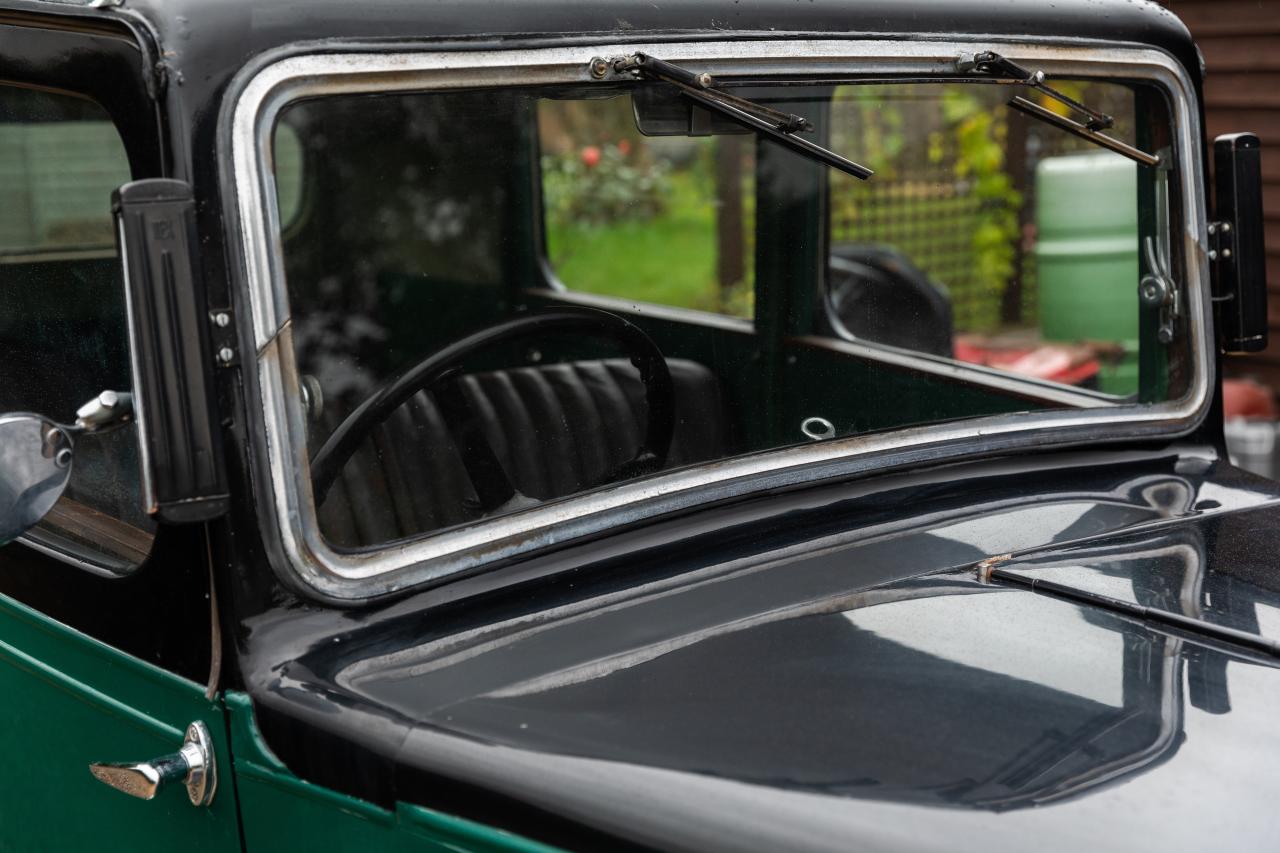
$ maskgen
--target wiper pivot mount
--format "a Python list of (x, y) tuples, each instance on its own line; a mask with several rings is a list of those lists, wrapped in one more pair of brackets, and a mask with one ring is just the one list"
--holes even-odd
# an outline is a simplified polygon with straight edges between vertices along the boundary
[(685, 96), (699, 105), (803, 155), (863, 180), (874, 174), (872, 170), (795, 134), (799, 132), (813, 130), (813, 124), (803, 117), (775, 110), (769, 107), (731, 94), (717, 87), (715, 79), (708, 73), (700, 74), (649, 55), (640, 52), (612, 60), (612, 71), (621, 74), (629, 73), (641, 78), (664, 82), (674, 86)]
[(1143, 151), (1100, 131), (1114, 127), (1114, 117), (1087, 106), (1046, 83), (1044, 71), (1028, 69), (993, 51), (984, 51), (971, 56), (961, 57), (956, 66), (963, 71), (971, 71), (1020, 84), (1040, 92), (1085, 117), (1085, 121), (1078, 121), (1050, 110), (1024, 97), (1016, 96), (1007, 103), (1010, 107), (1119, 154), (1146, 166), (1155, 167), (1161, 164), (1161, 157)]

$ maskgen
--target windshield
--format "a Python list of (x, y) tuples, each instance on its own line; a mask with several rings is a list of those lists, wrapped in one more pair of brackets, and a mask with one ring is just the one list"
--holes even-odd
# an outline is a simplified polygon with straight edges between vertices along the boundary
[(1169, 235), (1179, 215), (1166, 99), (1154, 87), (1108, 81), (1053, 79), (1054, 90), (1114, 120), (1106, 133), (1160, 162), (1140, 163), (1008, 103), (1015, 95), (1056, 116), (1070, 114), (1062, 100), (1006, 80), (718, 84), (762, 113), (801, 117), (810, 128), (793, 134), (873, 172), (868, 178), (702, 107), (664, 80), (611, 79), (598, 84), (314, 98), (285, 107), (276, 126), (274, 155), (293, 338), (322, 532), (335, 547), (369, 546), (502, 515), (675, 469), (694, 469), (721, 459), (905, 427), (1000, 415), (1161, 403), (1185, 394), (1191, 371), (1181, 258)]

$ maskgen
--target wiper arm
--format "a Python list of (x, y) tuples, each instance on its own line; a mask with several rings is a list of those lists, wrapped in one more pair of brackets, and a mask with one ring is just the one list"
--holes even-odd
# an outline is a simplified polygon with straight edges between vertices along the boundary
[(716, 82), (710, 74), (699, 74), (642, 52), (613, 60), (612, 69), (618, 73), (631, 73), (641, 78), (660, 81), (673, 85), (685, 96), (699, 105), (760, 134), (796, 152), (863, 180), (874, 174), (872, 170), (794, 134), (814, 129), (812, 123), (800, 116), (781, 112), (716, 88)]
[(1086, 120), (1082, 122), (1060, 115), (1020, 96), (1016, 96), (1007, 103), (1010, 107), (1147, 166), (1159, 166), (1161, 161), (1160, 157), (1143, 151), (1115, 138), (1099, 132), (1114, 127), (1114, 117), (1085, 105), (1047, 84), (1044, 71), (1030, 70), (993, 51), (985, 51), (970, 57), (964, 57), (957, 64), (961, 71), (973, 71), (997, 78), (1015, 82), (1040, 92), (1084, 116)]

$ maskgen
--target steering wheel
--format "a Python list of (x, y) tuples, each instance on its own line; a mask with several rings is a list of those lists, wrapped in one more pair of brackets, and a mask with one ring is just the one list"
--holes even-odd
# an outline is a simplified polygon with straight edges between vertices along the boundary
[(535, 313), (487, 328), (449, 344), (386, 383), (360, 405), (333, 431), (312, 461), (313, 487), (316, 506), (322, 504), (337, 476), (369, 433), (397, 408), (421, 390), (430, 390), (453, 436), (483, 513), (519, 508), (538, 503), (520, 493), (497, 458), (459, 382), (464, 360), (489, 347), (549, 334), (584, 336), (618, 342), (640, 372), (648, 410), (645, 435), (635, 456), (602, 479), (601, 483), (644, 475), (664, 467), (674, 428), (674, 390), (666, 358), (647, 334), (623, 317), (598, 309), (576, 308)]

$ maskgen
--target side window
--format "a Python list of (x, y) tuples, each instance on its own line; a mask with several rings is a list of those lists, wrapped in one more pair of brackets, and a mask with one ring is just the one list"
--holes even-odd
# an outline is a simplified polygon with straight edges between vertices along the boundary
[[(874, 180), (863, 183), (838, 175), (832, 177), (827, 306), (834, 332), (843, 337), (903, 348), (1120, 398), (1134, 398), (1139, 390), (1139, 184), (1157, 179), (1157, 172), (1006, 107), (1008, 96), (1000, 87), (956, 85), (921, 86), (875, 84), (837, 87), (831, 106), (835, 149), (856, 152), (878, 167)], [(1113, 135), (1132, 141), (1149, 130), (1137, 118), (1134, 89), (1115, 83), (1060, 81), (1065, 91), (1114, 117)], [(1046, 97), (1047, 109), (1063, 109)]]
[(748, 134), (645, 136), (638, 131), (631, 96), (621, 95), (605, 101), (542, 100), (538, 105), (544, 227), (546, 256), (556, 278), (570, 290), (745, 318), (753, 317), (755, 209), (755, 137)]
[[(131, 178), (124, 145), (106, 113), (93, 102), (68, 95), (15, 87), (0, 88), (0, 411), (32, 411), (62, 422), (73, 421), (78, 407), (103, 389), (127, 390), (131, 386), (123, 285), (115, 247), (110, 203), (111, 191)], [(154, 527), (143, 511), (135, 429), (131, 426), (108, 433), (81, 438), (77, 443), (73, 475), (64, 497), (45, 520), (27, 535), (34, 543), (110, 573), (124, 572), (140, 563), (149, 553)]]

